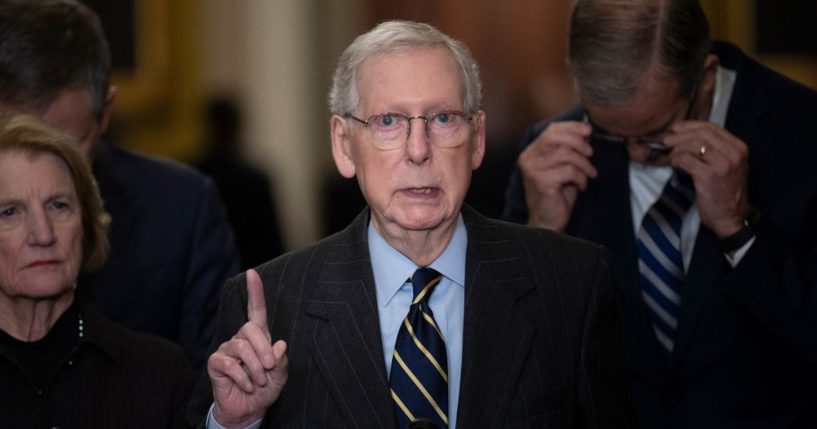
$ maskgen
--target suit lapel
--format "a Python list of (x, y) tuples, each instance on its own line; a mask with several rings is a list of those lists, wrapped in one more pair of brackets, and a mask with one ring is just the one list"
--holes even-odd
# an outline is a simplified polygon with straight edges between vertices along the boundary
[[(752, 86), (747, 83), (754, 80), (751, 75), (755, 71), (743, 58), (739, 51), (727, 45), (717, 44), (716, 51), (723, 65), (737, 73), (737, 78), (730, 101), (725, 127), (729, 132), (742, 139), (750, 147), (749, 169), (752, 173), (749, 180), (750, 200), (754, 200), (753, 191), (759, 187), (751, 181), (763, 175), (763, 160), (768, 158), (769, 146), (765, 143), (772, 140), (765, 131), (772, 128), (763, 126), (763, 118), (768, 111), (768, 100), (763, 88)], [(683, 291), (681, 313), (674, 352), (670, 360), (670, 371), (675, 368), (686, 350), (695, 331), (697, 323), (706, 303), (721, 279), (730, 268), (719, 246), (718, 239), (710, 229), (701, 225), (695, 244)]]
[(394, 413), (390, 398), (384, 363), (374, 283), (366, 238), (367, 214), (361, 214), (349, 229), (351, 234), (347, 244), (340, 244), (328, 249), (312, 298), (305, 308), (307, 317), (314, 318), (316, 323), (310, 346), (313, 359), (332, 395), (352, 427), (394, 427)]
[(522, 260), (510, 252), (507, 240), (494, 232), (479, 215), (466, 207), (463, 212), (468, 233), (465, 296), (465, 314), (463, 338), (461, 386), (459, 397), (458, 427), (489, 427), (498, 425), (506, 413), (517, 381), (535, 334), (535, 327), (522, 311), (516, 311), (518, 300), (533, 288)]
[(709, 230), (702, 227), (697, 236), (692, 258), (683, 287), (683, 291), (680, 318), (675, 341), (675, 346), (669, 362), (669, 370), (673, 371), (677, 366), (689, 344), (695, 330), (700, 315), (709, 297), (718, 286), (718, 279), (722, 278), (723, 271), (728, 269), (726, 260), (718, 245), (717, 237)]

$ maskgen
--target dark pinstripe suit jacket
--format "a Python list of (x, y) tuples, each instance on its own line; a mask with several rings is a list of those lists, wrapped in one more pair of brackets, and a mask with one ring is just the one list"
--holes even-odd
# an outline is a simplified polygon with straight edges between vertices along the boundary
[[(569, 237), (485, 218), (466, 206), (462, 211), (468, 235), (466, 271), (463, 361), (458, 422), (459, 428), (528, 427), (547, 428), (584, 427), (626, 427), (630, 414), (620, 357), (620, 346), (605, 254), (601, 247)], [(393, 428), (395, 420), (384, 364), (373, 277), (367, 242), (368, 209), (344, 230), (301, 251), (290, 253), (258, 267), (264, 283), (272, 339), (285, 339), (289, 345), (290, 374), (283, 394), (266, 415), (264, 427), (347, 428)], [(231, 279), (224, 288), (214, 348), (231, 337), (247, 319), (244, 275)], [(200, 424), (212, 400), (209, 378), (203, 376), (191, 405), (191, 418)]]

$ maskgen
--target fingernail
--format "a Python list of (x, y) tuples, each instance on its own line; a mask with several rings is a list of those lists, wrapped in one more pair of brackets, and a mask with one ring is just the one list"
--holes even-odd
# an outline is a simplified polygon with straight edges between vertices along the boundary
[(263, 358), (263, 363), (265, 368), (269, 370), (273, 368), (275, 364), (275, 360), (273, 356), (270, 354), (265, 354)]

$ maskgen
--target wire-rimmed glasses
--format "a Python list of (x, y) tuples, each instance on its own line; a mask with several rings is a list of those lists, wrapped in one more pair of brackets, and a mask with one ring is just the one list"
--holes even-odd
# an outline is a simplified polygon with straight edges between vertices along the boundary
[[(592, 131), (591, 136), (594, 138), (626, 146), (630, 142), (640, 145), (646, 146), (655, 151), (664, 152), (671, 150), (662, 142), (669, 132), (669, 128), (664, 130), (646, 135), (634, 136), (628, 136), (613, 134), (593, 122), (587, 112), (584, 117), (584, 121), (592, 126)], [(685, 114), (682, 120), (686, 121), (690, 119), (697, 89), (697, 85), (695, 85), (689, 97), (689, 103)]]
[(409, 116), (399, 113), (390, 112), (373, 115), (366, 120), (361, 119), (350, 113), (343, 115), (364, 125), (371, 136), (375, 147), (381, 150), (393, 150), (402, 146), (407, 140), (411, 132), (411, 120), (420, 119), (424, 121), (426, 135), (430, 142), (439, 148), (454, 148), (460, 146), (466, 141), (465, 137), (470, 122), (473, 116), (457, 110), (446, 110), (425, 115)]
[(606, 141), (625, 146), (632, 142), (638, 145), (646, 146), (655, 151), (669, 151), (669, 149), (663, 142), (663, 138), (666, 133), (664, 132), (657, 134), (637, 136), (626, 136), (613, 134), (608, 132), (603, 128), (597, 125), (591, 121), (589, 115), (585, 115), (584, 121), (592, 126), (592, 138)]

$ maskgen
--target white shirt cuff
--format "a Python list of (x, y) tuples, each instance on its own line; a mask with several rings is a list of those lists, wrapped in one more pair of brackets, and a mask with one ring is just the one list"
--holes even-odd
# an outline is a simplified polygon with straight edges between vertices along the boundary
[(730, 257), (730, 254), (725, 254), (725, 256), (729, 262), (732, 268), (736, 267), (748, 251), (754, 242), (757, 237), (752, 237), (748, 242), (738, 249)]

